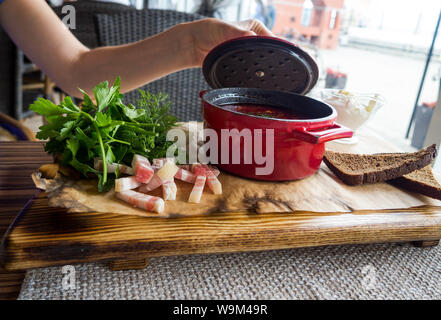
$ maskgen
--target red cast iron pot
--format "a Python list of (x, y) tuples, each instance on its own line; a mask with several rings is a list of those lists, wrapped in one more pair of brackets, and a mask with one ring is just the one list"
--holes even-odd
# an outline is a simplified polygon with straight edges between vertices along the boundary
[[(325, 142), (341, 138), (347, 138), (353, 135), (352, 131), (335, 123), (337, 113), (331, 106), (303, 95), (310, 91), (317, 82), (319, 70), (313, 58), (306, 52), (291, 42), (273, 37), (249, 36), (229, 40), (213, 48), (204, 59), (203, 70), (204, 77), (213, 90), (201, 92), (205, 128), (212, 128), (217, 132), (218, 148), (217, 165), (224, 170), (237, 175), (253, 179), (279, 181), (300, 179), (309, 176), (318, 170), (325, 150)], [(225, 109), (221, 106), (242, 104), (262, 105), (287, 109), (300, 116), (301, 120), (290, 120), (258, 117)], [(253, 143), (257, 140), (255, 134), (250, 142), (243, 139), (232, 139), (226, 148), (222, 151), (222, 129), (236, 129), (241, 133), (249, 129), (253, 134), (255, 129), (263, 129), (261, 148), (265, 156), (274, 147), (274, 157), (266, 162), (255, 160)], [(266, 129), (274, 129), (273, 145), (266, 145)], [(255, 170), (259, 168), (272, 166), (273, 170), (266, 174)], [(237, 163), (232, 162), (232, 151), (238, 156)], [(250, 152), (252, 156), (251, 161), (245, 162)], [(229, 155), (230, 159), (226, 159), (225, 154)], [(272, 164), (267, 162), (273, 160)]]
[[(217, 166), (226, 171), (243, 177), (260, 180), (278, 181), (302, 179), (311, 175), (319, 169), (325, 150), (325, 142), (337, 139), (352, 137), (353, 132), (349, 129), (335, 123), (337, 114), (334, 108), (327, 104), (305, 96), (289, 92), (247, 88), (224, 88), (202, 91), (200, 94), (202, 101), (204, 124), (206, 128), (215, 129), (218, 138), (219, 154)], [(230, 139), (228, 148), (222, 151), (222, 129), (236, 129), (240, 132), (244, 129), (250, 129), (254, 134), (254, 129), (262, 129), (263, 155), (267, 154), (266, 135), (265, 129), (274, 129), (274, 150), (273, 169), (271, 173), (262, 175), (256, 173), (256, 168), (271, 167), (271, 159), (267, 159), (267, 164), (257, 163), (253, 153), (253, 143), (244, 143), (244, 139)], [(265, 118), (224, 109), (223, 105), (256, 104), (289, 109), (307, 119), (297, 120), (291, 120), (271, 118)], [(228, 163), (222, 163), (221, 152), (225, 152), (228, 150), (230, 157)], [(240, 160), (237, 164), (232, 163), (232, 152), (238, 152)], [(251, 163), (245, 164), (245, 154), (251, 151), (252, 156)], [(253, 142), (257, 135), (253, 135)]]

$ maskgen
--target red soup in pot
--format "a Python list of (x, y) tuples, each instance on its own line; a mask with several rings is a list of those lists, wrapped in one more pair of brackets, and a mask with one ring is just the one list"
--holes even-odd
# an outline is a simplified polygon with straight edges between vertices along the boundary
[(222, 108), (232, 111), (244, 114), (266, 118), (282, 119), (287, 120), (297, 120), (308, 119), (308, 117), (304, 115), (301, 115), (291, 110), (287, 109), (279, 108), (270, 106), (253, 104), (235, 104), (231, 105), (223, 105)]

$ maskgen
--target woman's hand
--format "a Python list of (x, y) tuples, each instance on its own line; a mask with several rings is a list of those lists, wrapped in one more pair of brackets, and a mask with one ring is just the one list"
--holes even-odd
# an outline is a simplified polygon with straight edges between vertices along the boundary
[(184, 27), (187, 28), (187, 32), (189, 33), (189, 37), (185, 41), (189, 42), (183, 45), (185, 52), (188, 55), (189, 67), (201, 67), (205, 57), (212, 48), (223, 42), (237, 37), (257, 35), (268, 36), (274, 36), (259, 20), (249, 20), (233, 23), (229, 23), (213, 18), (206, 18), (208, 19), (199, 20), (194, 22), (186, 23)]

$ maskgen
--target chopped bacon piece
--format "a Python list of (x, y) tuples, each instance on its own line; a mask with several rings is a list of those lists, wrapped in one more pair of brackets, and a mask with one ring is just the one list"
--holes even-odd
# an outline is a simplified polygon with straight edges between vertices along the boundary
[(208, 165), (196, 163), (191, 166), (192, 172), (197, 176), (203, 176), (207, 177), (207, 182), (208, 186), (213, 193), (216, 194), (222, 194), (222, 187), (220, 181), (216, 178), (216, 173), (219, 174), (219, 172), (216, 168), (208, 166)]
[(188, 202), (190, 202), (199, 203), (202, 195), (206, 180), (206, 176), (201, 175), (196, 177), (195, 183), (190, 195), (189, 198)]
[[(219, 176), (220, 172), (215, 166), (207, 165), (197, 163), (197, 164), (194, 165), (201, 165), (206, 167), (206, 169), (210, 169), (216, 177)], [(192, 165), (188, 164), (184, 164), (182, 165), (178, 165), (179, 168), (186, 170), (191, 171)]]
[(207, 176), (207, 173), (211, 171), (207, 165), (202, 164), (198, 163), (195, 163), (191, 165), (191, 171), (197, 176)]
[(132, 167), (137, 181), (141, 183), (148, 183), (152, 178), (154, 174), (154, 171), (150, 164), (149, 160), (146, 158), (140, 155), (134, 155), (132, 162)]
[(138, 189), (139, 192), (147, 193), (159, 187), (163, 184), (163, 181), (155, 174), (148, 184), (142, 184)]
[(201, 175), (209, 176), (209, 175), (213, 174), (216, 176), (218, 176), (220, 172), (219, 171), (218, 169), (212, 166), (209, 166), (205, 164), (196, 163), (191, 165), (191, 170), (196, 176)]
[(220, 182), (217, 178), (212, 172), (207, 178), (207, 184), (211, 191), (215, 194), (222, 194), (222, 186)]
[(116, 192), (120, 192), (129, 190), (134, 189), (140, 186), (142, 184), (138, 182), (134, 176), (129, 176), (131, 177), (127, 177), (116, 179), (115, 182), (115, 190)]
[(219, 169), (215, 168), (217, 167), (212, 166), (208, 166), (213, 173), (216, 177), (219, 176), (220, 172)]
[(135, 207), (154, 212), (161, 213), (164, 211), (164, 200), (160, 198), (137, 192), (132, 190), (121, 192), (117, 192), (116, 195), (118, 198), (134, 206)]
[(195, 182), (196, 178), (196, 176), (191, 172), (185, 169), (181, 168), (180, 167), (175, 175), (175, 178), (186, 182), (193, 183)]
[(153, 165), (158, 167), (162, 167), (166, 162), (169, 162), (176, 163), (176, 159), (174, 158), (156, 158), (158, 159), (153, 159)]
[[(117, 169), (119, 165), (119, 172), (122, 174), (133, 175), (134, 173), (133, 169), (127, 165), (114, 163), (107, 163), (107, 172), (110, 173), (114, 173), (118, 170)], [(94, 168), (99, 171), (103, 171), (103, 162), (100, 158), (95, 158), (94, 161)]]
[(174, 180), (173, 179), (172, 188), (172, 199), (170, 200), (176, 200), (177, 190), (177, 186)]
[(189, 171), (191, 171), (191, 165), (187, 164), (182, 164), (184, 165), (178, 165), (179, 168)]
[(176, 200), (177, 188), (177, 187), (173, 179), (172, 180), (164, 181), (162, 185), (163, 191), (163, 199), (166, 200)]
[(161, 181), (167, 181), (173, 179), (179, 168), (172, 162), (170, 161), (168, 161), (164, 163), (163, 167), (159, 170), (158, 170), (156, 174), (163, 180)]
[(161, 168), (161, 167), (153, 165), (151, 166), (155, 173)]

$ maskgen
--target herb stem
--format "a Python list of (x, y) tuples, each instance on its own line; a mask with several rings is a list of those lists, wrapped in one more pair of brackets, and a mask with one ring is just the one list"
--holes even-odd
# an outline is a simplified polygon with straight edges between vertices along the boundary
[(112, 140), (108, 142), (110, 143), (115, 142), (127, 145), (129, 145), (130, 147), (131, 143), (125, 141), (117, 140), (119, 139), (114, 139), (114, 138), (109, 136), (109, 138)]
[(102, 155), (103, 165), (103, 186), (107, 181), (107, 162), (104, 146), (100, 132), (95, 122), (94, 121), (93, 125), (97, 133), (98, 139), (99, 142)]
[(83, 111), (81, 111), (81, 114), (85, 115), (92, 123), (93, 126), (97, 133), (97, 135), (99, 143), (102, 156), (103, 166), (103, 183), (104, 185), (107, 181), (107, 161), (102, 138), (101, 134), (97, 125), (96, 124), (95, 120), (93, 119), (91, 115)]
[(140, 126), (155, 127), (160, 125), (156, 123), (144, 123), (134, 122), (130, 122), (119, 120), (115, 120), (112, 122), (120, 125), (135, 126)]

